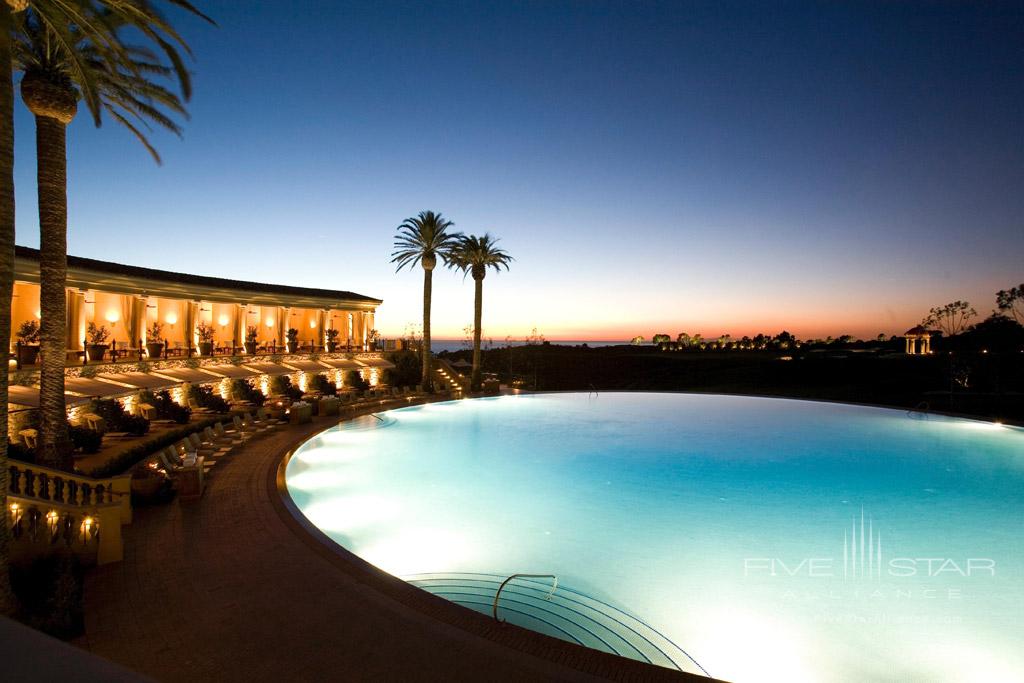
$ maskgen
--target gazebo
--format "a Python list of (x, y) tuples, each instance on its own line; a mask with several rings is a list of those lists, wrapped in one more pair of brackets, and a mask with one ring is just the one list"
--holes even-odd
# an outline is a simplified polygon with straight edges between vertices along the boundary
[(930, 344), (931, 335), (935, 333), (920, 325), (918, 325), (906, 331), (903, 336), (906, 343), (906, 353), (909, 355), (927, 355), (931, 353)]

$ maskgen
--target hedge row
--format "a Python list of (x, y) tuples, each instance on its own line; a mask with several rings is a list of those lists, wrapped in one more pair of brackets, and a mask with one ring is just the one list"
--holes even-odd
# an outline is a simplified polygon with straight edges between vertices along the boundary
[(123, 473), (139, 462), (163, 448), (174, 444), (190, 434), (204, 429), (228, 418), (230, 416), (219, 416), (205, 419), (187, 424), (177, 428), (162, 432), (133, 446), (107, 462), (103, 465), (90, 471), (88, 475), (97, 478), (101, 478), (113, 476)]

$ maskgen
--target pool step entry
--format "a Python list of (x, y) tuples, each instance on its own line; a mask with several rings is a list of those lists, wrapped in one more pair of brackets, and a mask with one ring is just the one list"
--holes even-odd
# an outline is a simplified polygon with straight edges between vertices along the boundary
[(707, 675), (706, 671), (680, 647), (642, 620), (607, 603), (547, 578), (519, 576), (510, 581), (508, 576), (479, 573), (429, 573), (402, 577), (409, 583), (457, 604), (491, 616), (495, 613), (495, 599), (498, 594), (496, 614), (500, 620), (590, 648), (678, 670)]

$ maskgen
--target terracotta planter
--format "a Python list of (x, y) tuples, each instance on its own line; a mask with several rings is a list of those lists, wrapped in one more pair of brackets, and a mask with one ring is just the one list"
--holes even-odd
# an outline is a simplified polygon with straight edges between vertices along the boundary
[(296, 341), (287, 341), (286, 344), (286, 349), (287, 353), (296, 353), (300, 344)]
[(39, 354), (39, 345), (20, 344), (17, 348), (18, 361), (22, 366), (35, 364)]
[(146, 343), (147, 352), (150, 359), (157, 359), (163, 357), (164, 347), (164, 343), (159, 342)]
[(257, 350), (258, 344), (257, 342), (249, 342), (244, 342), (244, 347), (246, 354), (252, 355), (256, 354)]
[(201, 342), (198, 344), (199, 356), (213, 356), (214, 343), (212, 342)]
[(110, 345), (104, 344), (90, 344), (86, 346), (88, 361), (102, 361), (105, 354)]

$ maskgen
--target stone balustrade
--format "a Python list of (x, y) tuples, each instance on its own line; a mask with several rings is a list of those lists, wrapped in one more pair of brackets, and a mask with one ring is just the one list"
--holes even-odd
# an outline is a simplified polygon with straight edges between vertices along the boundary
[(130, 498), (130, 483), (131, 475), (128, 473), (114, 477), (98, 479), (32, 464), (11, 461), (9, 468), (9, 494), (30, 499), (78, 507), (111, 503), (117, 503), (120, 508), (120, 520), (124, 525), (132, 522), (132, 512)]
[(94, 552), (98, 564), (120, 561), (123, 557), (121, 524), (131, 523), (130, 474), (100, 480), (39, 466), (15, 462), (10, 465), (6, 517), (12, 532), (12, 554), (20, 552), (30, 556), (45, 552), (48, 548), (62, 543), (73, 552), (90, 556)]

